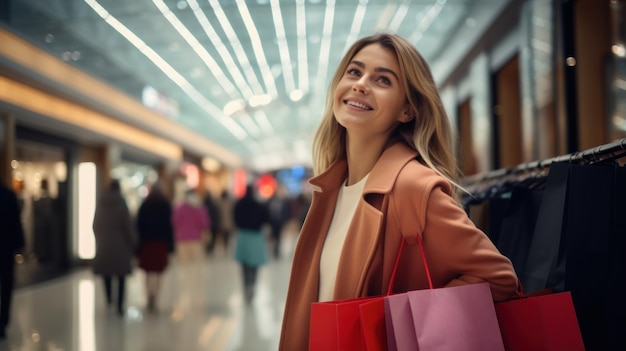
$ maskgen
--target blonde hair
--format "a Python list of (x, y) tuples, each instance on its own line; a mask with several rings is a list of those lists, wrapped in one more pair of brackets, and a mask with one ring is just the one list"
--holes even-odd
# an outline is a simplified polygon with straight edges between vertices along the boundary
[(345, 157), (345, 147), (346, 129), (336, 121), (333, 111), (334, 92), (350, 62), (359, 51), (368, 45), (377, 44), (395, 53), (400, 67), (400, 79), (407, 95), (407, 100), (413, 111), (415, 118), (406, 123), (400, 124), (392, 134), (389, 142), (401, 141), (418, 152), (421, 158), (426, 165), (448, 180), (457, 190), (461, 188), (458, 184), (460, 173), (453, 151), (451, 126), (429, 67), (427, 63), (414, 46), (400, 36), (392, 34), (378, 34), (360, 39), (351, 46), (341, 61), (330, 84), (326, 101), (326, 105), (322, 120), (316, 131), (313, 142), (313, 162), (314, 174), (320, 174), (339, 158)]

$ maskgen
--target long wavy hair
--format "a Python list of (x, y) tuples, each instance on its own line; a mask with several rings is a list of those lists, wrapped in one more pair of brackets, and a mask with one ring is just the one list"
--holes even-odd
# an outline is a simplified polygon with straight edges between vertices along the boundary
[(395, 52), (400, 68), (400, 79), (415, 117), (409, 122), (400, 124), (392, 133), (388, 144), (400, 141), (417, 151), (426, 165), (448, 180), (457, 190), (461, 188), (458, 183), (460, 172), (455, 158), (451, 126), (429, 67), (415, 47), (403, 38), (394, 34), (377, 34), (360, 39), (353, 44), (342, 59), (329, 86), (324, 114), (313, 139), (313, 160), (314, 174), (319, 174), (326, 170), (332, 163), (346, 154), (346, 129), (337, 122), (333, 112), (334, 92), (353, 57), (363, 48), (373, 43)]

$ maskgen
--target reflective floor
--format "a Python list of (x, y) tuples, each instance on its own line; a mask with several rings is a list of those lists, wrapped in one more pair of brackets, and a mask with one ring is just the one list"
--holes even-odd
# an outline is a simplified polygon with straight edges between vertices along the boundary
[(98, 351), (123, 350), (170, 351), (174, 350), (189, 351), (195, 350), (262, 351), (277, 349), (295, 234), (286, 235), (281, 246), (282, 257), (271, 261), (260, 269), (255, 297), (250, 304), (246, 303), (242, 294), (242, 281), (240, 267), (229, 252), (220, 247), (195, 268), (184, 270), (173, 260), (164, 274), (161, 294), (156, 312), (147, 311), (143, 272), (137, 269), (127, 278), (126, 307), (123, 317), (118, 315), (116, 309), (107, 307), (101, 278), (87, 269), (41, 284), (15, 290), (11, 323), (7, 330), (7, 339), (0, 341), (0, 350), (35, 350), (58, 351), (63, 350)]

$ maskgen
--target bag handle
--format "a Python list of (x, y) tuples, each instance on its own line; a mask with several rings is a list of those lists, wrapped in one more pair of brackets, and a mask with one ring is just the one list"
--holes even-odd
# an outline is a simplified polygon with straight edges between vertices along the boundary
[[(395, 263), (387, 293), (387, 296), (391, 295), (392, 289), (394, 285), (397, 271), (399, 264), (400, 259), (405, 243), (405, 239), (403, 236), (400, 246), (398, 254)], [(430, 272), (425, 255), (425, 252), (423, 246), (422, 240), (418, 234), (417, 239), (418, 244), (421, 254), (424, 265), (427, 278), (430, 289), (433, 289), (433, 286)]]

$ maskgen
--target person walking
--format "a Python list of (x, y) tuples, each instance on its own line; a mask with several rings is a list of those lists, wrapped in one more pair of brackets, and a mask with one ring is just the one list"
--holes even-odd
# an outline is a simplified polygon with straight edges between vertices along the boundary
[(178, 272), (180, 298), (179, 300), (180, 308), (188, 308), (190, 302), (199, 303), (204, 298), (203, 288), (204, 269), (203, 267), (205, 255), (205, 251), (204, 247), (210, 226), (210, 220), (208, 212), (196, 190), (190, 188), (185, 194), (183, 201), (176, 205), (172, 214), (172, 223), (175, 234), (175, 247), (178, 266), (177, 274)]
[(23, 229), (21, 221), (19, 203), (17, 197), (13, 191), (0, 182), (0, 339), (6, 338), (6, 328), (9, 326), (13, 291), (14, 287), (15, 261), (15, 253), (24, 247), (25, 243)]
[(113, 179), (98, 201), (94, 217), (93, 227), (96, 244), (96, 253), (93, 263), (93, 269), (94, 273), (103, 277), (107, 305), (111, 306), (113, 301), (112, 292), (115, 279), (117, 284), (117, 311), (120, 316), (124, 316), (125, 284), (126, 276), (132, 272), (132, 259), (134, 255), (135, 240), (131, 218), (127, 205), (122, 195), (119, 181)]
[(313, 140), (313, 165), (315, 176), (309, 181), (314, 187), (311, 205), (300, 233), (294, 254), (283, 319), (279, 350), (306, 350), (309, 343), (311, 303), (318, 302), (384, 295), (392, 279), (392, 272), (401, 243), (406, 242), (392, 289), (395, 293), (429, 288), (418, 243), (420, 237), (429, 261), (430, 275), (435, 288), (488, 282), (495, 302), (508, 299), (517, 291), (518, 279), (510, 260), (499, 252), (487, 236), (471, 222), (458, 200), (458, 169), (454, 154), (451, 127), (427, 63), (411, 43), (398, 35), (382, 33), (359, 39), (348, 49), (336, 70), (329, 88), (326, 108)]
[(269, 216), (265, 205), (255, 198), (253, 185), (248, 185), (244, 196), (235, 203), (233, 212), (234, 216), (234, 222), (237, 229), (235, 248), (235, 259), (240, 263), (242, 270), (244, 289), (244, 295), (247, 303), (251, 303), (254, 296), (257, 277), (259, 267), (267, 263), (268, 259), (265, 239), (262, 232), (263, 225), (269, 224)]
[(138, 248), (137, 254), (139, 267), (145, 272), (145, 283), (147, 298), (147, 309), (155, 312), (161, 284), (162, 274), (168, 265), (168, 254), (174, 251), (173, 234), (173, 229), (171, 220), (172, 214), (172, 207), (169, 200), (163, 193), (158, 183), (152, 187), (149, 194), (139, 208), (137, 216)]
[(211, 224), (210, 229), (210, 237), (209, 242), (206, 249), (209, 253), (213, 253), (216, 243), (218, 239), (218, 234), (221, 224), (221, 215), (219, 205), (214, 197), (209, 190), (207, 190), (203, 202), (204, 206), (206, 207), (208, 211)]
[(285, 187), (281, 185), (276, 190), (273, 196), (269, 199), (267, 204), (269, 213), (271, 238), (273, 242), (273, 254), (276, 259), (280, 258), (280, 252), (282, 233), (286, 224), (291, 218), (291, 210), (289, 200), (287, 197), (287, 191)]
[(225, 251), (228, 252), (228, 248), (230, 237), (234, 230), (233, 200), (227, 190), (223, 190), (220, 196), (217, 200), (220, 215), (220, 219), (218, 229), (218, 236), (222, 238), (224, 245)]

